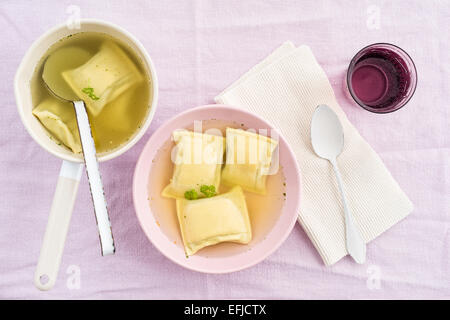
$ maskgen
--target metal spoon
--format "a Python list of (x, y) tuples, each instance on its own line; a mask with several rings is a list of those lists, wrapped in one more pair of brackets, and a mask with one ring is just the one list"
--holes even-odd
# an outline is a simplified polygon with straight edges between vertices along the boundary
[(318, 156), (327, 160), (331, 163), (335, 172), (340, 192), (341, 193), (345, 216), (346, 247), (348, 252), (356, 262), (361, 264), (365, 262), (366, 252), (366, 246), (363, 240), (352, 215), (348, 207), (341, 176), (336, 161), (337, 156), (342, 152), (344, 141), (344, 135), (342, 126), (337, 116), (329, 106), (325, 105), (319, 105), (316, 109), (313, 115), (311, 125), (311, 140), (314, 151)]
[[(50, 55), (44, 63), (42, 78), (49, 91), (56, 97), (66, 102), (71, 102), (74, 106), (86, 169), (97, 223), (100, 237), (102, 255), (109, 255), (114, 254), (115, 250), (111, 227), (102, 183), (97, 160), (95, 144), (92, 135), (88, 115), (84, 104), (68, 85), (62, 77), (61, 70), (67, 70), (75, 68), (85, 63), (92, 56), (88, 51), (75, 47), (68, 47), (59, 49)], [(54, 281), (60, 262), (66, 236), (67, 227), (70, 220), (71, 212), (59, 212), (59, 206), (55, 205), (56, 210), (51, 210), (49, 220), (41, 249), (39, 260), (36, 271), (36, 279), (39, 279), (40, 274), (50, 274), (52, 281)], [(38, 286), (47, 291), (52, 285), (45, 287)], [(59, 224), (53, 222), (59, 220)]]

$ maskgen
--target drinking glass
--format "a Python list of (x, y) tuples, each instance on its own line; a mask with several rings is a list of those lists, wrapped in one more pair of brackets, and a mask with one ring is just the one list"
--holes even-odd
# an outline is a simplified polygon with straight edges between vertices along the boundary
[(387, 113), (395, 111), (404, 106), (411, 98), (415, 91), (417, 83), (417, 72), (413, 61), (409, 55), (402, 49), (392, 44), (386, 43), (376, 43), (365, 47), (356, 54), (351, 61), (347, 71), (347, 86), (350, 94), (355, 102), (363, 108), (374, 113)]

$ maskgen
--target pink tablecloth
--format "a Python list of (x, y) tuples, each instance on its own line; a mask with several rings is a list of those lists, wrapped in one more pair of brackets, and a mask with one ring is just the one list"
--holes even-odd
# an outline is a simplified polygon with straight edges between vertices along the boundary
[[(449, 93), (450, 89), (450, 63), (449, 59), (450, 7), (446, 1), (250, 1), (44, 1), (4, 1), (0, 2), (1, 43), (0, 48), (1, 77), (0, 86), (0, 298), (166, 298), (170, 299), (253, 298), (450, 298), (450, 133)], [(338, 100), (351, 121), (375, 149), (415, 205), (415, 209), (409, 217), (368, 245), (368, 263), (356, 266), (348, 257), (330, 268), (325, 267), (301, 227), (297, 225), (285, 243), (265, 261), (247, 270), (227, 275), (206, 275), (185, 270), (164, 257), (149, 242), (140, 228), (134, 212), (131, 193), (132, 175), (136, 160), (146, 140), (163, 122), (185, 109), (212, 102), (214, 96), (286, 40), (310, 46), (333, 84)], [(70, 227), (58, 281), (53, 290), (41, 293), (31, 284), (61, 161), (42, 150), (27, 134), (17, 114), (13, 92), (13, 78), (20, 60), (33, 41), (50, 27), (63, 22), (78, 10), (82, 18), (98, 18), (116, 23), (138, 36), (154, 60), (160, 80), (160, 97), (156, 114), (149, 131), (134, 148), (119, 158), (101, 165), (117, 247), (116, 256), (101, 257), (87, 181), (83, 176)], [(395, 43), (409, 52), (417, 64), (419, 83), (415, 96), (404, 109), (389, 115), (371, 114), (356, 107), (345, 98), (342, 87), (347, 64), (354, 53), (364, 45), (379, 41)]]

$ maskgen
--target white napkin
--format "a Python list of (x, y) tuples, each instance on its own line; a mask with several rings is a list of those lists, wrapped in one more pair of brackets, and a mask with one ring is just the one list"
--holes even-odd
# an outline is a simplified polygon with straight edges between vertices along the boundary
[(318, 158), (313, 151), (310, 141), (310, 126), (312, 115), (317, 105), (326, 103), (337, 113), (344, 128), (345, 143), (343, 151), (337, 160), (341, 172), (350, 209), (365, 241), (369, 242), (409, 214), (413, 210), (413, 205), (394, 180), (379, 157), (361, 136), (347, 118), (335, 99), (334, 93), (324, 72), (315, 59), (309, 47), (303, 45), (297, 48), (290, 42), (286, 42), (264, 60), (249, 71), (215, 98), (217, 103), (239, 106), (260, 116), (273, 124), (282, 134), (295, 152), (302, 173), (302, 186), (301, 207), (298, 220), (315, 246), (326, 265), (332, 265), (347, 254), (345, 242), (344, 215), (339, 192), (332, 166), (325, 160)]

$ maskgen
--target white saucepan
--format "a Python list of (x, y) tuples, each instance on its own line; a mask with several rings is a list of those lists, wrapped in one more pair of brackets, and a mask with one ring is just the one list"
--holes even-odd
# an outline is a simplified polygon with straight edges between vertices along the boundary
[(123, 42), (131, 48), (142, 61), (151, 82), (151, 88), (149, 106), (149, 111), (143, 125), (127, 143), (112, 151), (98, 154), (97, 157), (100, 162), (112, 159), (120, 155), (132, 147), (143, 135), (150, 125), (156, 108), (158, 95), (158, 84), (155, 69), (149, 56), (141, 43), (132, 35), (117, 25), (97, 20), (82, 19), (80, 23), (80, 28), (70, 29), (65, 24), (52, 28), (35, 41), (25, 55), (16, 73), (14, 86), (17, 105), (20, 116), (25, 127), (34, 140), (44, 149), (63, 160), (42, 245), (34, 280), (36, 287), (42, 290), (49, 290), (55, 284), (74, 203), (76, 196), (79, 182), (83, 169), (83, 155), (73, 153), (69, 150), (59, 145), (49, 138), (49, 135), (32, 113), (33, 107), (30, 84), (36, 67), (49, 48), (59, 40), (73, 34), (81, 32), (94, 32), (105, 33)]

